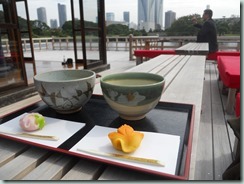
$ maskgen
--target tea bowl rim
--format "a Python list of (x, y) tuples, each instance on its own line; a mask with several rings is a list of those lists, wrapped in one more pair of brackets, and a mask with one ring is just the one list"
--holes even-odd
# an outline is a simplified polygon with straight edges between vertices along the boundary
[[(74, 69), (67, 70), (63, 69), (59, 70), (54, 70), (41, 73), (37, 74), (33, 77), (34, 81), (49, 83), (65, 83), (76, 82), (86, 80), (91, 78), (96, 77), (96, 73), (94, 71), (85, 69), (84, 70)], [(73, 72), (75, 71), (90, 72), (91, 75), (87, 77), (79, 78), (75, 79), (61, 80), (54, 80), (56, 81), (52, 80), (53, 81), (48, 80), (45, 80), (38, 78), (44, 75), (49, 73), (64, 72)]]
[[(165, 83), (165, 78), (163, 76), (156, 74), (144, 72), (125, 72), (121, 73), (117, 73), (111, 74), (104, 76), (101, 77), (100, 82), (101, 83), (111, 86), (118, 87), (134, 88), (141, 87), (147, 87), (159, 85)], [(143, 75), (154, 76), (162, 79), (162, 80), (151, 84), (135, 85), (137, 84), (133, 85), (127, 85), (113, 84), (106, 82), (106, 79), (114, 76), (125, 75), (125, 76), (129, 74), (136, 75)], [(144, 78), (142, 79), (147, 79), (145, 78)], [(126, 80), (126, 77), (125, 78)]]

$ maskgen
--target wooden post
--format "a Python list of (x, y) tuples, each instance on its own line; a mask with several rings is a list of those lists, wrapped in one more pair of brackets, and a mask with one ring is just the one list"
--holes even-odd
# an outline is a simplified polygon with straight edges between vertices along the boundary
[(46, 50), (48, 50), (48, 39), (46, 37)]
[(126, 36), (125, 41), (125, 52), (128, 48), (128, 38)]
[(89, 41), (90, 50), (92, 50), (92, 40), (90, 36)]
[(59, 38), (59, 44), (60, 50), (62, 50), (62, 46), (61, 43), (62, 45), (61, 41), (62, 43), (61, 38)]
[(67, 51), (69, 47), (69, 39), (70, 38), (66, 37), (66, 47)]
[(39, 39), (39, 50), (42, 50), (41, 45), (41, 39)]
[(145, 50), (150, 50), (150, 40), (145, 40)]
[(53, 35), (52, 38), (52, 49), (55, 50), (55, 44), (54, 46), (55, 43)]
[(240, 42), (237, 42), (237, 46), (236, 50), (239, 51), (240, 51)]
[(118, 51), (118, 38), (116, 36), (116, 51)]
[(133, 53), (133, 47), (132, 49), (133, 45), (132, 42), (133, 44), (133, 36), (131, 33), (129, 36), (129, 60), (132, 61), (133, 60), (133, 56), (132, 51)]

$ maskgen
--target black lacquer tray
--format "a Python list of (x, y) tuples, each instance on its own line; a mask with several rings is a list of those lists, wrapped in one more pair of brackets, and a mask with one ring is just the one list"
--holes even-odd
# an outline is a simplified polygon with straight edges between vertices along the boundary
[(194, 112), (194, 105), (190, 104), (186, 104), (163, 102), (159, 102), (157, 106), (147, 114), (144, 119), (136, 121), (130, 121), (122, 119), (118, 116), (117, 112), (110, 108), (102, 96), (98, 95), (93, 95), (89, 101), (81, 111), (70, 115), (60, 114), (46, 105), (42, 102), (30, 106), (8, 115), (0, 119), (0, 125), (26, 112), (38, 112), (45, 116), (60, 119), (72, 121), (86, 123), (85, 127), (81, 129), (73, 135), (56, 149), (52, 149), (52, 150), (69, 154), (69, 149), (71, 148), (80, 140), (96, 125), (117, 128), (124, 124), (128, 124), (138, 131), (145, 131), (176, 135), (180, 136), (180, 144), (175, 175), (171, 176), (166, 175), (166, 178), (183, 180), (188, 179), (190, 166), (190, 160), (192, 143)]

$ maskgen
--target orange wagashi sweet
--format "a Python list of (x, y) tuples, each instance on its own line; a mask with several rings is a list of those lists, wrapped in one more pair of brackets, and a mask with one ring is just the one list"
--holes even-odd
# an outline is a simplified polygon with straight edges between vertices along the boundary
[(112, 144), (115, 149), (120, 150), (126, 153), (129, 153), (134, 151), (139, 147), (142, 140), (144, 136), (144, 134), (136, 131), (130, 126), (125, 124), (118, 128), (117, 132), (112, 132), (108, 134), (109, 139), (111, 140)]

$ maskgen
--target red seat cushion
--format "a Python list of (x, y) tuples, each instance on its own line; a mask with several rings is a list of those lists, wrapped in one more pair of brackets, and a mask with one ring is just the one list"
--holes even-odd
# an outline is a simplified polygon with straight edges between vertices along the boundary
[(240, 56), (218, 56), (217, 61), (220, 77), (226, 87), (239, 89), (240, 87)]
[(207, 59), (210, 60), (217, 60), (217, 57), (220, 56), (240, 56), (240, 52), (234, 51), (216, 51), (218, 52), (210, 53), (208, 54)]
[(138, 57), (144, 57), (153, 58), (158, 56), (162, 54), (176, 54), (175, 51), (176, 50), (135, 50), (134, 53), (135, 56)]
[(236, 101), (235, 108), (236, 117), (239, 117), (240, 115), (240, 93), (237, 93), (236, 97)]

